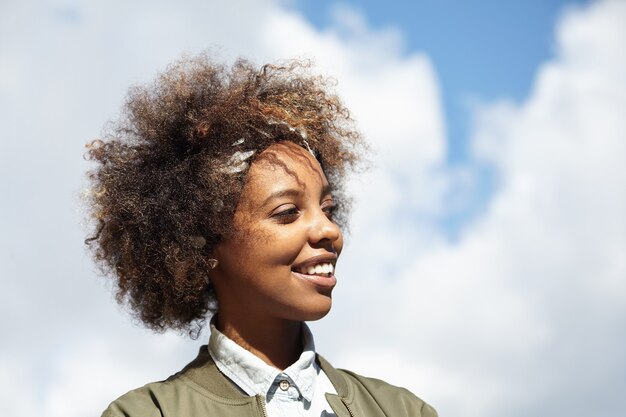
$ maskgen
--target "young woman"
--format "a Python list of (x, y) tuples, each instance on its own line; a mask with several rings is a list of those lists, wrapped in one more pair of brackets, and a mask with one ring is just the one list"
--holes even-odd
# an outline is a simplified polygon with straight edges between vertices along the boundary
[(105, 417), (282, 416), (437, 416), (434, 410), (407, 390), (333, 367), (315, 352), (313, 338), (305, 322), (323, 318), (331, 309), (331, 294), (336, 282), (335, 267), (343, 245), (341, 226), (345, 225), (346, 203), (342, 190), (344, 176), (356, 166), (363, 144), (347, 112), (336, 96), (329, 93), (325, 79), (309, 75), (306, 63), (292, 62), (282, 66), (267, 65), (259, 69), (242, 59), (229, 68), (214, 63), (206, 54), (174, 63), (151, 85), (132, 88), (122, 118), (105, 138), (89, 144), (88, 156), (98, 164), (89, 174), (91, 185), (90, 208), (97, 228), (87, 241), (104, 272), (114, 278), (118, 301), (126, 303), (143, 323), (156, 331), (175, 329), (196, 336), (212, 313), (210, 342), (185, 369), (163, 381), (152, 383), (121, 396), (103, 412)]

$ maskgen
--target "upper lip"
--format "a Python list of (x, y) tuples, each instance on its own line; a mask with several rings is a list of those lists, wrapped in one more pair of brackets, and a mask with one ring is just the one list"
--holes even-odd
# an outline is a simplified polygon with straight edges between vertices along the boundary
[(319, 264), (326, 263), (331, 263), (334, 267), (338, 258), (337, 254), (333, 253), (324, 254), (312, 257), (300, 263), (293, 265), (292, 270), (296, 270), (301, 269)]

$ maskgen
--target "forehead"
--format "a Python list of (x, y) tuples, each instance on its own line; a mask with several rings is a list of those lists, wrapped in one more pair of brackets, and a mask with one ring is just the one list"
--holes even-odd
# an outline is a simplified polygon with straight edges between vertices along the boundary
[(243, 191), (241, 200), (261, 200), (275, 192), (287, 189), (297, 189), (305, 193), (317, 189), (326, 187), (328, 182), (319, 162), (306, 150), (293, 142), (280, 142), (269, 147), (260, 154), (251, 165)]

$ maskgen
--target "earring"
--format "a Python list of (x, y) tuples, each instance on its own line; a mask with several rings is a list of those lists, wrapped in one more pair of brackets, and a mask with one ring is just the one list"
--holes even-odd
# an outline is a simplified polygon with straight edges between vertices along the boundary
[(218, 264), (219, 263), (217, 259), (211, 258), (207, 260), (208, 264), (210, 270), (212, 270), (216, 268)]

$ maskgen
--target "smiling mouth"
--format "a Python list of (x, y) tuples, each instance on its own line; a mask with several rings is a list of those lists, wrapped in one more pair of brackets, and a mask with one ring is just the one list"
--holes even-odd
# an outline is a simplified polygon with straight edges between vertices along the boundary
[(315, 265), (307, 266), (294, 269), (294, 273), (295, 272), (305, 275), (314, 275), (326, 277), (330, 277), (334, 275), (334, 264), (327, 262), (325, 263), (319, 263)]

